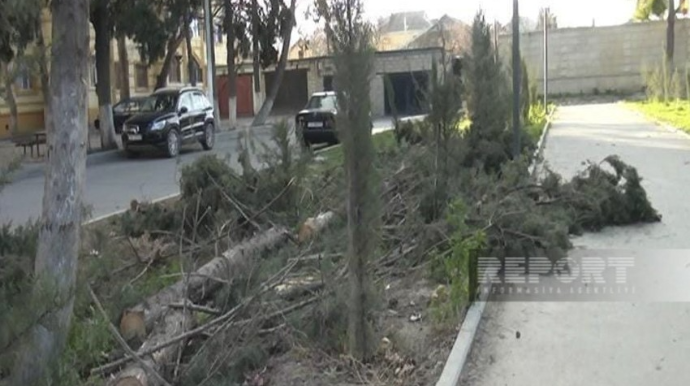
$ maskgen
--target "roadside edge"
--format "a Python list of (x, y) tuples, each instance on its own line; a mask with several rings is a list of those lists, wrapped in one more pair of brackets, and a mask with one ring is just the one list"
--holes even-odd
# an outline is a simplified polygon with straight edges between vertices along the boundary
[[(483, 291), (480, 295), (479, 300), (473, 303), (468, 310), (462, 323), (450, 354), (447, 360), (442, 373), (435, 386), (456, 386), (460, 383), (461, 376), (466, 364), (484, 313), (488, 297), (489, 291)], [(532, 162), (528, 169), (531, 176), (534, 176), (538, 164), (541, 163), (541, 154), (546, 143), (546, 138), (557, 110), (559, 106), (555, 106), (548, 116), (542, 133), (537, 145)]]

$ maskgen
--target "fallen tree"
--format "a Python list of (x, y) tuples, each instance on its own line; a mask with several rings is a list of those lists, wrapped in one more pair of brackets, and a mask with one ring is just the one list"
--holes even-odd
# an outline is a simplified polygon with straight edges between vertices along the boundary
[[(128, 366), (107, 384), (116, 386), (161, 385), (160, 380), (145, 370), (148, 367), (159, 373), (166, 363), (174, 363), (179, 352), (185, 345), (185, 341), (196, 334), (189, 334), (189, 330), (195, 326), (190, 308), (171, 306), (188, 301), (195, 303), (200, 302), (221, 287), (223, 282), (228, 282), (237, 277), (244, 267), (249, 266), (254, 258), (264, 251), (277, 246), (293, 237), (285, 228), (276, 227), (260, 234), (230, 249), (221, 256), (215, 258), (193, 273), (149, 298), (132, 309), (133, 313), (143, 311), (147, 330), (151, 328), (151, 333), (137, 351), (137, 355), (143, 359), (144, 363), (133, 363)], [(336, 216), (330, 211), (307, 220), (313, 235), (324, 230)], [(216, 320), (228, 318), (227, 313)], [(104, 366), (102, 371), (113, 366)], [(156, 351), (150, 351), (159, 347)], [(132, 355), (126, 358), (132, 359)]]

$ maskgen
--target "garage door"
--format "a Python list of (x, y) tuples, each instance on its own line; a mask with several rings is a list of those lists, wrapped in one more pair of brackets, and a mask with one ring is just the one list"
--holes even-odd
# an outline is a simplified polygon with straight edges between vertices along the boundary
[(429, 86), (430, 73), (425, 71), (402, 73), (392, 73), (384, 75), (389, 79), (386, 83), (392, 86), (394, 95), (393, 100), (390, 100), (388, 92), (384, 93), (385, 111), (386, 115), (392, 115), (392, 105), (397, 109), (398, 114), (403, 115), (414, 115), (426, 113), (426, 96)]
[[(251, 75), (243, 74), (237, 76), (237, 111), (238, 117), (249, 117), (253, 116), (253, 102), (252, 79)], [(219, 89), (219, 110), (221, 118), (225, 119), (229, 119), (229, 100), (228, 77), (227, 75), (222, 75), (217, 78), (217, 86)]]

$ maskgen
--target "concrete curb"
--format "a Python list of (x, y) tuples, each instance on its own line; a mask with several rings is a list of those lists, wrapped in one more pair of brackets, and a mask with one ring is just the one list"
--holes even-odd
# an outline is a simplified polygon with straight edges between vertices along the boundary
[(641, 118), (645, 120), (653, 122), (657, 126), (667, 131), (675, 133), (690, 138), (690, 134), (686, 131), (679, 129), (664, 122), (656, 118), (649, 116), (642, 112), (634, 108), (629, 106), (624, 106), (636, 114)]
[[(86, 221), (81, 224), (85, 226), (94, 224), (108, 219), (112, 217), (121, 215), (127, 212), (130, 209), (121, 209), (108, 214), (102, 215)], [(150, 203), (154, 204), (169, 200), (176, 199), (180, 197), (180, 193), (175, 193), (169, 195), (158, 198), (150, 201)]]
[[(435, 386), (458, 386), (461, 376), (467, 362), (477, 332), (479, 327), (490, 291), (482, 291), (479, 300), (472, 304), (466, 314), (461, 326), (450, 354), (447, 360), (440, 378), (437, 382)], [(534, 176), (536, 170), (536, 166), (541, 162), (540, 156), (546, 143), (546, 138), (557, 108), (557, 105), (551, 112), (548, 117), (536, 149), (534, 153), (534, 157), (529, 168), (530, 175)]]

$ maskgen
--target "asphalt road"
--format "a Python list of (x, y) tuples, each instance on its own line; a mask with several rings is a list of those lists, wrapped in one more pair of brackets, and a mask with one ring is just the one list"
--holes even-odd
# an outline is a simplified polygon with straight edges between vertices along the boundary
[[(150, 154), (144, 155), (137, 159), (127, 159), (121, 152), (110, 152), (88, 156), (84, 202), (90, 208), (92, 219), (128, 208), (131, 200), (146, 201), (158, 199), (179, 193), (178, 182), (181, 168), (202, 156), (211, 153), (224, 157), (228, 155), (230, 165), (235, 168), (240, 168), (237, 160), (239, 131), (218, 133), (216, 145), (211, 152), (202, 151), (200, 145), (191, 145), (183, 148), (179, 159), (168, 159), (161, 155)], [(28, 165), (14, 175), (13, 182), (5, 187), (0, 193), (0, 224), (9, 223), (18, 225), (39, 217), (41, 213), (44, 188), (43, 165)], [(251, 129), (251, 136), (258, 142), (269, 142), (271, 133), (269, 128)], [(375, 122), (374, 133), (389, 129), (391, 121), (384, 119)]]
[[(591, 233), (572, 239), (576, 247), (569, 256), (595, 251), (602, 258), (607, 258), (607, 251), (624, 250), (633, 258), (633, 272), (641, 265), (646, 265), (635, 279), (623, 283), (633, 289), (644, 279), (661, 297), (649, 302), (636, 291), (634, 298), (606, 302), (591, 298), (587, 301), (539, 300), (539, 295), (532, 295), (532, 301), (488, 302), (460, 385), (474, 386), (583, 385), (643, 386), (652, 385), (690, 385), (690, 303), (686, 301), (690, 295), (689, 233), (690, 200), (686, 198), (690, 185), (690, 137), (660, 128), (623, 106), (614, 104), (561, 107), (547, 139), (544, 157), (552, 169), (569, 178), (584, 168), (581, 162), (589, 160), (597, 162), (614, 153), (624, 161), (637, 168), (650, 201), (663, 216), (661, 223), (621, 227), (610, 227), (599, 233)], [(669, 292), (656, 291), (656, 287), (668, 288), (673, 286), (686, 300), (673, 302)], [(659, 276), (655, 267), (674, 268)], [(679, 256), (686, 260), (686, 264), (675, 266)], [(553, 277), (542, 282), (547, 287), (554, 283)]]

